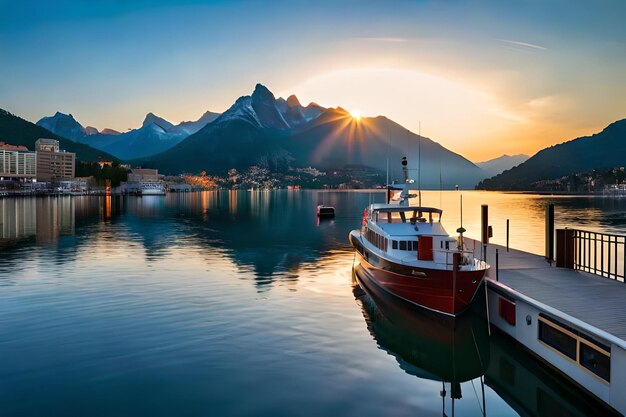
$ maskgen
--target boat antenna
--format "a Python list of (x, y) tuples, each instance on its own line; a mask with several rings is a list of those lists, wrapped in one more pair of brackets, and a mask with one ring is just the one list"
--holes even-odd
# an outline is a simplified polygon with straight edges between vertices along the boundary
[(464, 246), (463, 237), (463, 233), (467, 230), (463, 228), (463, 201), (462, 194), (460, 194), (460, 226), (457, 230), (457, 234), (458, 232), (460, 236), (459, 239), (459, 250), (463, 250)]
[(441, 168), (442, 159), (441, 154), (442, 156), (441, 148), (439, 148), (439, 153), (438, 151), (439, 157), (439, 188), (440, 188), (439, 193), (440, 201), (439, 206), (441, 209), (442, 205), (442, 166)]
[(389, 177), (389, 160), (390, 140), (390, 136), (388, 135), (387, 137), (388, 141), (387, 156), (386, 165), (387, 163), (386, 170), (386, 204), (389, 204), (390, 200), (390, 193), (389, 186), (390, 188)]
[(386, 184), (389, 185), (389, 161), (390, 143), (390, 137), (391, 136), (387, 135), (387, 140), (388, 144), (387, 151), (387, 157), (386, 164), (387, 164), (386, 171), (387, 169), (386, 176), (387, 174)]
[(401, 161), (404, 179), (405, 183), (409, 182), (408, 181), (408, 170), (407, 166), (408, 162), (406, 157), (403, 157)]
[(422, 206), (421, 193), (421, 120), (419, 121), (418, 148), (418, 192), (419, 204), (420, 208)]

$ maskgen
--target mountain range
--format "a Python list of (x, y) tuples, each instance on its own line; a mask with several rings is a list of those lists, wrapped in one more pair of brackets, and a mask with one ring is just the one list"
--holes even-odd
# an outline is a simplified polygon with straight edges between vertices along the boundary
[(12, 114), (5, 110), (0, 109), (0, 139), (12, 145), (20, 145), (25, 146), (30, 150), (34, 150), (36, 140), (40, 138), (49, 138), (58, 140), (61, 149), (76, 153), (77, 160), (90, 161), (96, 161), (101, 159), (110, 160), (115, 160), (115, 157), (107, 153), (84, 144), (78, 143), (58, 135), (40, 126), (34, 124), (17, 116)]
[[(165, 173), (196, 172), (204, 171), (208, 173), (222, 175), (230, 168), (244, 169), (252, 165), (259, 165), (278, 170), (301, 166), (312, 166), (327, 170), (342, 168), (346, 166), (368, 166), (384, 172), (387, 168), (387, 159), (391, 162), (392, 178), (401, 179), (399, 163), (402, 156), (408, 156), (413, 171), (410, 176), (419, 178), (423, 188), (473, 187), (479, 180), (485, 177), (481, 169), (468, 160), (427, 138), (418, 136), (385, 117), (355, 119), (344, 108), (325, 108), (313, 103), (303, 107), (295, 96), (291, 96), (286, 100), (277, 98), (263, 85), (257, 84), (251, 95), (241, 97), (226, 111), (212, 122), (165, 152), (146, 158), (132, 161), (136, 164), (154, 167)], [(414, 168), (421, 164), (419, 174)]]
[(409, 159), (410, 174), (424, 189), (451, 188), (457, 185), (463, 188), (473, 188), (480, 180), (497, 174), (524, 161), (525, 155), (503, 156), (490, 161), (475, 164), (428, 138), (414, 134), (402, 126), (383, 116), (356, 119), (342, 107), (326, 108), (314, 103), (303, 106), (295, 95), (285, 98), (276, 98), (271, 91), (261, 84), (257, 84), (252, 94), (238, 98), (232, 106), (222, 114), (207, 111), (198, 120), (183, 122), (176, 125), (152, 113), (146, 115), (140, 127), (122, 133), (109, 129), (100, 130), (89, 126), (84, 126), (71, 115), (58, 112), (53, 116), (41, 118), (36, 124), (78, 144), (85, 144), (135, 165), (158, 168), (162, 173), (171, 174), (205, 172), (222, 176), (230, 169), (244, 170), (255, 164), (275, 170), (312, 166), (327, 171), (360, 166), (373, 168), (383, 173), (389, 169), (389, 179), (402, 181), (399, 160), (406, 155)]
[(140, 128), (130, 130), (122, 133), (109, 129), (103, 129), (100, 133), (95, 127), (84, 127), (70, 114), (65, 114), (58, 112), (53, 116), (41, 118), (36, 124), (59, 135), (79, 143), (83, 143), (111, 154), (120, 159), (127, 160), (149, 156), (166, 150), (174, 146), (190, 135), (196, 132), (220, 115), (207, 110), (197, 121), (188, 121), (175, 125), (164, 119), (151, 113), (147, 114)]
[(504, 190), (527, 190), (532, 188), (532, 184), (538, 181), (556, 179), (574, 173), (591, 171), (595, 169), (605, 169), (626, 166), (626, 118), (610, 124), (600, 132), (590, 136), (581, 137), (543, 149), (523, 163), (494, 177), (482, 181), (477, 187), (481, 189)]

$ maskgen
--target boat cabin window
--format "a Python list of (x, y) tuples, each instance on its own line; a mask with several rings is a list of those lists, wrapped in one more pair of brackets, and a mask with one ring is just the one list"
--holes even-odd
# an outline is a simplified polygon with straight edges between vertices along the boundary
[(375, 209), (372, 217), (374, 222), (379, 223), (405, 223), (410, 222), (411, 224), (415, 224), (419, 222), (433, 222), (433, 212), (408, 209), (410, 210), (386, 211), (381, 212)]
[(392, 241), (392, 249), (397, 249), (405, 251), (417, 251), (418, 249), (418, 242), (417, 240), (413, 241), (394, 241), (396, 240)]
[(388, 239), (381, 235), (375, 232), (370, 229), (366, 229), (366, 231), (365, 238), (371, 243), (379, 249), (383, 251), (387, 251), (388, 249)]

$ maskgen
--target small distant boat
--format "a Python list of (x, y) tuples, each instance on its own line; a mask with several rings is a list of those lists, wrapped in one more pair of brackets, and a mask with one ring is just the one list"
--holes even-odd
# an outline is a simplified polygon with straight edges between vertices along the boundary
[(323, 204), (317, 206), (317, 216), (321, 218), (330, 218), (335, 217), (335, 208), (331, 206), (323, 205)]

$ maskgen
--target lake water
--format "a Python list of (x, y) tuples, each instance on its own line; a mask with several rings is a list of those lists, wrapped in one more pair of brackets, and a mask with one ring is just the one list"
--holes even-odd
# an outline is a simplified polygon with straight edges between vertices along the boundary
[[(453, 331), (420, 312), (364, 293), (352, 280), (353, 253), (346, 240), (349, 230), (360, 227), (363, 208), (370, 202), (383, 202), (384, 193), (370, 192), (277, 191), (273, 192), (222, 191), (149, 197), (65, 197), (0, 199), (0, 416), (229, 416), (250, 415), (273, 416), (422, 416), (451, 414), (470, 416), (548, 415), (557, 408), (564, 415), (594, 415), (601, 407), (499, 335), (488, 338), (483, 320), (472, 313)], [(555, 202), (557, 224), (626, 234), (626, 204), (620, 200), (475, 192), (464, 192), (463, 224), (470, 236), (479, 236), (480, 204), (488, 204), (495, 243), (505, 243), (506, 218), (511, 222), (511, 247), (542, 253), (545, 204)], [(423, 192), (423, 203), (444, 208), (443, 223), (451, 233), (460, 225), (458, 192)], [(314, 208), (319, 202), (336, 206), (336, 220), (318, 223)]]

